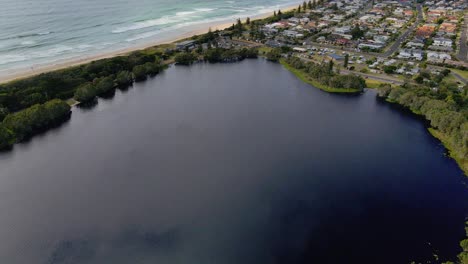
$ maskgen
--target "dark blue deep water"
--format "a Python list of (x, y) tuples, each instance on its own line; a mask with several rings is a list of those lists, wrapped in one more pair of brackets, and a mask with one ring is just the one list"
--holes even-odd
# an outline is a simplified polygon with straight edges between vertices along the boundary
[(71, 120), (62, 126), (15, 147), (13, 151), (0, 155), (0, 262), (12, 264), (171, 263), (255, 264), (262, 263), (406, 263), (431, 259), (432, 254), (451, 259), (459, 252), (458, 242), (464, 235), (464, 219), (468, 212), (468, 193), (462, 173), (453, 160), (446, 157), (440, 143), (429, 135), (422, 121), (377, 101), (373, 90), (359, 96), (341, 96), (324, 93), (303, 83), (279, 65), (260, 60), (250, 60), (235, 64), (201, 64), (190, 67), (173, 67), (154, 78), (123, 91), (118, 90), (113, 98), (103, 99), (92, 109), (74, 108)]

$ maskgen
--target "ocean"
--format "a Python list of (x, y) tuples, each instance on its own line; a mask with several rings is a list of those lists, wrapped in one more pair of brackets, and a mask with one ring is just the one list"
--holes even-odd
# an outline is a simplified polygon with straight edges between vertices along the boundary
[(123, 0), (0, 0), (0, 78), (22, 71), (34, 71), (42, 66), (96, 57), (98, 55), (125, 50), (159, 41), (169, 40), (181, 35), (186, 34), (209, 24), (231, 22), (238, 18), (252, 17), (294, 4), (299, 1), (283, 0), (234, 0), (230, 1), (218, 0), (137, 0), (133, 1)]

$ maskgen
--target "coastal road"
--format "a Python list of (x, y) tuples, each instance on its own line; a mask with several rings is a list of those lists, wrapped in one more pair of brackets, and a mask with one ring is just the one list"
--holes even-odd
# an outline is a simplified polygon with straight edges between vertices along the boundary
[(386, 50), (382, 55), (386, 58), (390, 56), (400, 47), (401, 43), (405, 41), (407, 38), (416, 28), (423, 19), (423, 12), (421, 4), (417, 4), (416, 8), (418, 12), (418, 14), (416, 20), (403, 34), (399, 36), (395, 42), (391, 45), (391, 47)]
[(465, 14), (464, 21), (461, 31), (459, 47), (460, 47), (457, 55), (458, 59), (463, 61), (468, 62), (468, 47), (467, 43), (468, 27), (468, 14)]

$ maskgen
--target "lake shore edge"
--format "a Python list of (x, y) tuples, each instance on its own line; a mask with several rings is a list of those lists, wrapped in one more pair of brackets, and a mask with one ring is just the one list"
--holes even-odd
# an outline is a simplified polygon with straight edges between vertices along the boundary
[(448, 155), (447, 156), (453, 159), (457, 164), (464, 174), (464, 176), (468, 177), (468, 160), (462, 156), (464, 155), (457, 150), (449, 140), (449, 136), (444, 133), (436, 128), (432, 127), (429, 120), (420, 112), (410, 108), (394, 100), (387, 98), (382, 97), (377, 94), (377, 99), (380, 100), (384, 103), (392, 105), (398, 107), (400, 111), (404, 111), (419, 118), (426, 123), (427, 130), (431, 136), (440, 141), (442, 145), (446, 150)]
[(315, 88), (316, 88), (329, 93), (346, 94), (358, 94), (362, 92), (361, 90), (357, 89), (347, 89), (335, 88), (325, 85), (321, 84), (317, 81), (313, 80), (307, 76), (304, 72), (298, 69), (296, 69), (289, 65), (286, 61), (282, 60), (280, 60), (280, 64), (287, 70), (289, 71), (297, 77), (302, 81), (309, 84)]

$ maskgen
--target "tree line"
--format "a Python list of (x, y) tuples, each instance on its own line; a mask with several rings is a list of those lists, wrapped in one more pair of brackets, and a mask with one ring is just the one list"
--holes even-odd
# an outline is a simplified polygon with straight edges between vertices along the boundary
[(305, 73), (311, 78), (316, 81), (323, 85), (327, 86), (331, 88), (342, 89), (353, 89), (361, 91), (366, 87), (366, 83), (364, 79), (360, 76), (352, 75), (342, 75), (338, 74), (333, 71), (333, 61), (331, 60), (327, 63), (318, 64), (313, 62), (305, 62), (299, 58), (295, 57), (289, 57), (284, 59), (288, 65)]
[(5, 117), (2, 123), (0, 123), (0, 150), (7, 149), (11, 147), (15, 143), (20, 142), (30, 137), (36, 133), (58, 124), (69, 117), (71, 112), (68, 104), (62, 100), (58, 99), (54, 99), (43, 104), (36, 104), (28, 108), (15, 113), (9, 114)]
[(235, 62), (243, 60), (247, 58), (258, 58), (258, 50), (253, 48), (230, 49), (218, 48), (209, 48), (200, 53), (188, 52), (181, 52), (174, 57), (176, 64), (183, 65), (189, 65), (196, 61), (201, 57), (202, 57), (204, 61), (211, 63), (217, 63), (221, 62), (225, 63), (230, 62)]
[(161, 59), (168, 55), (155, 53), (151, 54), (144, 51), (137, 51), (128, 55), (95, 61), (84, 65), (46, 73), (20, 80), (0, 85), (0, 149), (8, 149), (15, 143), (19, 142), (49, 127), (57, 124), (66, 119), (70, 113), (70, 106), (62, 100), (73, 98), (81, 102), (85, 102), (93, 100), (98, 96), (108, 92), (119, 86), (127, 86), (134, 82), (143, 80), (152, 75), (159, 73), (165, 67)]
[(440, 133), (444, 143), (451, 151), (451, 155), (457, 160), (462, 168), (467, 172), (468, 150), (468, 98), (467, 94), (468, 86), (461, 88), (442, 82), (438, 89), (431, 88), (420, 85), (405, 84), (398, 87), (384, 86), (379, 89), (378, 96), (390, 102), (399, 104), (415, 113), (423, 116), (430, 122), (430, 126)]
[[(53, 99), (67, 99), (75, 96), (78, 88), (87, 85), (95, 85), (101, 81), (105, 77), (111, 77), (116, 84), (129, 84), (134, 80), (141, 80), (145, 79), (147, 75), (156, 74), (162, 69), (161, 58), (165, 56), (164, 54), (149, 54), (142, 51), (134, 52), (127, 56), (122, 56), (95, 61), (84, 65), (46, 73), (1, 85), (0, 86), (0, 118), (4, 117), (4, 112), (15, 112), (37, 104), (42, 104)], [(102, 87), (95, 91), (95, 95), (101, 94), (101, 89), (106, 87)], [(91, 97), (91, 91), (88, 95), (82, 98)], [(90, 90), (89, 86), (86, 90)]]

